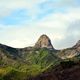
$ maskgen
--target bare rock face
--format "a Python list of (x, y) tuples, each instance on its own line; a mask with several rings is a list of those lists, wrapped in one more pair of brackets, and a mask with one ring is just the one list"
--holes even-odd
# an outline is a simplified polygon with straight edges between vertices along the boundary
[(76, 45), (72, 47), (75, 48), (80, 52), (80, 40), (76, 43)]
[(72, 58), (76, 56), (80, 55), (80, 39), (73, 47), (61, 50), (59, 54), (58, 55), (59, 57), (63, 59)]
[(53, 49), (53, 47), (51, 43), (51, 41), (47, 35), (41, 35), (34, 47), (39, 48), (44, 48)]
[(77, 45), (73, 46), (73, 48), (77, 48), (80, 47), (80, 40), (75, 44)]

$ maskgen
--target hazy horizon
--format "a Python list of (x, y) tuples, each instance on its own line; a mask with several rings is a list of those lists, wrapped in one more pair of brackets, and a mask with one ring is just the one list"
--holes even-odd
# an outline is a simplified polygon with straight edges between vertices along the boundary
[(73, 46), (79, 39), (80, 41), (80, 0), (33, 0), (35, 1), (31, 0), (0, 0), (0, 33), (0, 43), (8, 45), (13, 47), (20, 48), (26, 47), (29, 46), (33, 46), (41, 35), (44, 34), (45, 34), (50, 38), (54, 48), (59, 49), (61, 49)]

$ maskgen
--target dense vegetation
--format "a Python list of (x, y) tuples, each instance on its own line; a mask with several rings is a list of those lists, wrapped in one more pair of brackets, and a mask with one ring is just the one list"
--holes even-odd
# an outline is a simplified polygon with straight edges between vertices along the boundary
[[(30, 52), (26, 54), (23, 55), (25, 55), (24, 60), (25, 61), (22, 61), (18, 59), (11, 58), (10, 56), (6, 56), (5, 58), (1, 59), (0, 64), (1, 64), (0, 67), (1, 65), (0, 70), (0, 79), (3, 80), (23, 80), (27, 79), (27, 80), (31, 78), (32, 77), (34, 77), (40, 74), (52, 66), (56, 66), (58, 63), (59, 65), (60, 59), (56, 57), (52, 51), (45, 48), (36, 50), (34, 49)], [(10, 55), (9, 52), (8, 54)]]

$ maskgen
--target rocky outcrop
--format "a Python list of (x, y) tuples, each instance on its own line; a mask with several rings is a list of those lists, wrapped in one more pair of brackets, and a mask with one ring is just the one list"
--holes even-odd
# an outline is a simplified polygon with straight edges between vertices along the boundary
[(53, 47), (51, 43), (51, 41), (47, 35), (41, 35), (34, 47), (37, 48), (44, 48), (53, 49)]
[(76, 45), (72, 47), (74, 48), (78, 51), (80, 52), (80, 40), (76, 43)]
[(63, 59), (72, 58), (76, 56), (80, 55), (80, 39), (73, 47), (61, 50), (58, 55), (59, 57)]

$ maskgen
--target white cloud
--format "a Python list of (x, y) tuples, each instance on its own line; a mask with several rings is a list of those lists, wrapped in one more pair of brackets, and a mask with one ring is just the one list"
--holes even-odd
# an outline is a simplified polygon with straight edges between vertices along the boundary
[(35, 13), (35, 15), (40, 12), (42, 11), (38, 8), (38, 6), (37, 5), (41, 3), (45, 3), (43, 4), (45, 5), (47, 1), (49, 5), (48, 4), (48, 8), (50, 6), (54, 8), (58, 7), (56, 8), (63, 7), (68, 6), (66, 7), (70, 8), (70, 5), (74, 5), (71, 7), (75, 7), (76, 2), (74, 1), (76, 0), (57, 0), (59, 1), (55, 0), (57, 1), (51, 0), (52, 1), (48, 0), (0, 0), (0, 17), (2, 17), (3, 15), (3, 17), (8, 15), (13, 11), (17, 9), (25, 9), (29, 10), (29, 14), (32, 15), (34, 15)]
[[(52, 42), (56, 48), (60, 48), (61, 45), (62, 47), (66, 44), (60, 45), (59, 46), (57, 42), (63, 40), (65, 38), (66, 32), (67, 29), (72, 22), (78, 20), (76, 19), (80, 19), (79, 13), (80, 15), (79, 9), (71, 9), (69, 10), (65, 13), (54, 13), (50, 15), (46, 16), (46, 17), (39, 21), (32, 21), (31, 24), (26, 25), (26, 23), (23, 25), (19, 25), (15, 26), (17, 25), (11, 26), (13, 25), (8, 26), (4, 25), (6, 26), (2, 25), (0, 26), (1, 30), (0, 31), (0, 35), (2, 36), (0, 40), (0, 42), (5, 44), (10, 45), (14, 47), (23, 47), (35, 44), (35, 43), (39, 37), (40, 35), (45, 34), (46, 34), (51, 38)], [(3, 37), (2, 35), (3, 33)]]
[(57, 39), (61, 39), (60, 35), (61, 36), (62, 35), (54, 33), (54, 31), (51, 27), (51, 29), (46, 28), (42, 28), (41, 26), (34, 24), (36, 25), (31, 26), (33, 25), (27, 26), (23, 25), (23, 27), (18, 26), (20, 27), (16, 26), (18, 27), (14, 26), (15, 27), (11, 26), (13, 27), (9, 26), (11, 27), (7, 26), (3, 26), (7, 28), (2, 28), (1, 32), (0, 30), (0, 35), (2, 35), (3, 33), (3, 35), (0, 40), (1, 43), (11, 46), (16, 47), (20, 47), (33, 46), (38, 39), (40, 35), (41, 36), (43, 34), (47, 34), (51, 39), (53, 43), (53, 39), (56, 40)]
[[(44, 18), (42, 18), (44, 19), (40, 21), (42, 22), (39, 21), (40, 24), (42, 25), (48, 27), (46, 26), (51, 27), (60, 27), (61, 24), (61, 27), (65, 27), (67, 24), (65, 23), (68, 23), (78, 19), (80, 19), (80, 8), (71, 8), (69, 9), (65, 12), (63, 13), (59, 12), (51, 14), (52, 15), (47, 16)], [(41, 24), (41, 23), (42, 23), (43, 24)]]
[[(37, 8), (35, 7), (38, 3), (44, 2), (45, 0), (35, 0), (33, 1), (33, 0), (0, 0), (0, 17), (4, 16), (3, 17), (9, 15), (13, 10), (16, 10), (16, 9), (28, 9), (28, 10), (33, 11), (34, 14), (34, 11), (37, 11), (35, 8)], [(33, 11), (33, 10), (35, 10)]]

